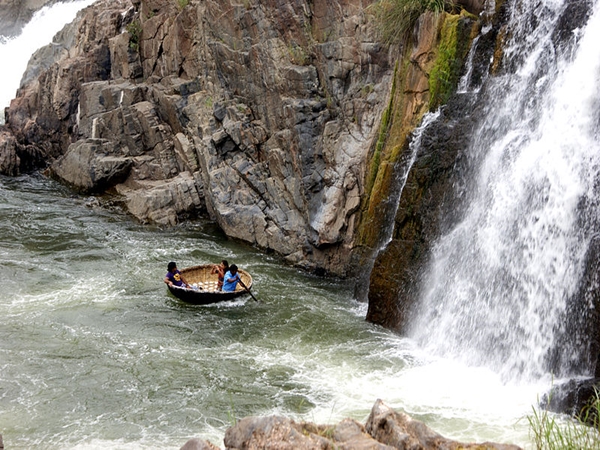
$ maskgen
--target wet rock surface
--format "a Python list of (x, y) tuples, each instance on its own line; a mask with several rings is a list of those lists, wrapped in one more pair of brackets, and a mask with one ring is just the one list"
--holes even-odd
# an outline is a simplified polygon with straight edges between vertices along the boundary
[[(518, 446), (492, 443), (462, 443), (445, 438), (428, 427), (423, 423), (413, 419), (405, 413), (397, 412), (379, 399), (373, 407), (368, 419), (364, 425), (352, 419), (346, 419), (335, 425), (318, 425), (308, 422), (296, 422), (290, 419), (278, 416), (244, 418), (227, 430), (224, 440), (225, 448), (229, 450), (238, 449), (277, 449), (312, 450), (316, 449), (375, 450), (409, 449), (432, 450), (456, 450), (460, 449), (485, 450), (519, 450)], [(183, 446), (182, 450), (199, 450), (216, 448), (211, 444), (197, 439), (192, 439)]]

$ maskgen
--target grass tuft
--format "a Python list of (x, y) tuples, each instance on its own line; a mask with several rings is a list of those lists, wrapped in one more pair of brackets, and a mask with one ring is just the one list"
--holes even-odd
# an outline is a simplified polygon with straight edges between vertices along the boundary
[(600, 396), (596, 389), (595, 397), (590, 404), (583, 408), (578, 417), (561, 420), (556, 420), (561, 417), (539, 408), (533, 408), (533, 414), (527, 417), (530, 427), (530, 434), (537, 450), (567, 450), (596, 449), (600, 448)]
[(397, 43), (405, 40), (409, 35), (420, 15), (427, 11), (431, 11), (435, 13), (439, 13), (453, 8), (454, 4), (454, 0), (380, 0), (372, 5), (372, 10), (379, 24), (384, 41), (389, 44)]

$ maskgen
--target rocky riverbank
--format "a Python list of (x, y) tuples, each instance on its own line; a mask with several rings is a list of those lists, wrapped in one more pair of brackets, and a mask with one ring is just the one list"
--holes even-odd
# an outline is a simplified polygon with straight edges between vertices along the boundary
[[(447, 439), (429, 428), (423, 423), (413, 419), (405, 413), (396, 411), (378, 399), (364, 425), (352, 419), (346, 419), (335, 425), (319, 425), (309, 422), (297, 422), (281, 416), (257, 417), (249, 417), (242, 419), (227, 430), (224, 439), (224, 448), (228, 450), (275, 449), (304, 450), (331, 449), (350, 450), (521, 450), (517, 445), (490, 443), (463, 443)], [(219, 450), (221, 447), (200, 438), (192, 438), (182, 446), (180, 450)], [(0, 450), (4, 449), (2, 435), (0, 435)]]
[[(371, 412), (364, 425), (352, 419), (346, 419), (335, 425), (318, 425), (308, 422), (298, 422), (279, 416), (244, 418), (226, 431), (224, 445), (226, 450), (259, 449), (277, 449), (312, 450), (319, 449), (370, 450), (460, 450), (520, 450), (519, 446), (493, 443), (462, 443), (448, 439), (433, 431), (423, 423), (413, 419), (405, 413), (397, 412), (379, 399), (373, 407)], [(220, 448), (209, 442), (196, 438), (188, 441), (180, 450), (215, 450)]]

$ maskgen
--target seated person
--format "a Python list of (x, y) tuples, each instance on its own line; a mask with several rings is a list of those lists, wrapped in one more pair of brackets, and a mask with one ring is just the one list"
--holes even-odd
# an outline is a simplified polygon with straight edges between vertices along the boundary
[(224, 281), (224, 277), (226, 273), (229, 269), (229, 265), (227, 261), (228, 260), (223, 260), (222, 259), (221, 264), (217, 265), (214, 266), (211, 272), (213, 274), (217, 273), (218, 279), (218, 283), (217, 288), (219, 291), (222, 290), (223, 285)]
[(175, 262), (168, 262), (168, 271), (165, 277), (164, 281), (167, 285), (172, 286), (191, 288), (189, 285), (181, 274), (177, 267)]
[(231, 292), (235, 291), (238, 282), (242, 282), (239, 275), (237, 266), (233, 263), (229, 268), (229, 270), (225, 273), (224, 280), (222, 290), (227, 292)]

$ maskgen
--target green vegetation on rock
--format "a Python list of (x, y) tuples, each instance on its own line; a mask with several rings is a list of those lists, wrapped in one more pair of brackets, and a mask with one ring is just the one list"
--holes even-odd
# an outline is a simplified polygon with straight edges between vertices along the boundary
[(403, 41), (409, 35), (418, 19), (424, 12), (429, 11), (440, 13), (448, 9), (452, 9), (454, 5), (453, 0), (380, 0), (373, 5), (372, 9), (376, 17), (382, 33), (385, 42), (392, 43)]
[[(400, 39), (407, 27), (413, 27), (422, 11), (434, 11), (440, 14), (430, 13), (424, 15), (422, 26), (415, 30), (418, 34), (414, 42), (405, 41), (401, 47), (402, 53), (396, 66), (388, 104), (382, 114), (377, 141), (373, 144), (365, 179), (365, 191), (361, 208), (361, 219), (358, 227), (357, 244), (370, 249), (377, 245), (378, 235), (377, 230), (382, 229), (382, 222), (387, 213), (387, 201), (393, 186), (395, 166), (408, 147), (411, 133), (428, 110), (432, 110), (445, 103), (456, 89), (462, 66), (478, 27), (477, 18), (468, 14), (452, 14), (444, 12), (445, 8), (452, 9), (453, 1), (381, 0), (376, 4), (379, 15), (380, 24), (387, 34), (387, 40)], [(408, 9), (418, 15), (402, 23), (393, 23), (393, 15)], [(414, 195), (421, 195), (421, 190), (416, 190)]]
[(461, 15), (448, 15), (443, 22), (440, 32), (440, 41), (436, 60), (430, 73), (429, 80), (430, 102), (429, 101), (430, 110), (434, 110), (439, 106), (446, 103), (458, 84), (461, 70), (472, 39), (469, 39), (469, 34), (472, 34), (473, 28), (472, 24)]
[(136, 19), (126, 26), (126, 29), (129, 34), (129, 47), (133, 50), (137, 52), (139, 50), (139, 46), (141, 38), (142, 28), (140, 21)]
[(390, 99), (387, 106), (382, 115), (379, 130), (378, 139), (375, 145), (375, 147), (372, 159), (371, 157), (369, 172), (366, 185), (366, 192), (370, 194), (374, 185), (379, 169), (380, 160), (382, 151), (386, 142), (390, 124), (392, 114), (393, 114), (396, 85), (396, 74), (398, 68), (396, 64), (392, 85), (392, 90), (390, 95)]

